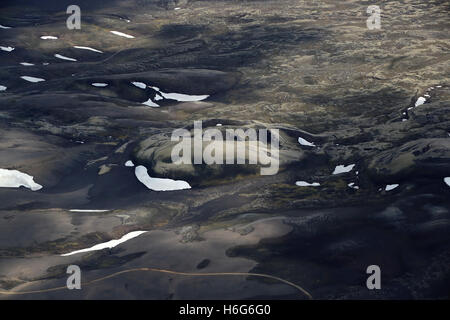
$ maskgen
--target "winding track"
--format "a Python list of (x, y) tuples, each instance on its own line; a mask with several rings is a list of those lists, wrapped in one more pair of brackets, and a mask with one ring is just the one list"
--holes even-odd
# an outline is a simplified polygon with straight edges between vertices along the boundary
[[(289, 281), (275, 276), (264, 274), (257, 273), (235, 272), (228, 272), (206, 273), (197, 273), (181, 272), (163, 269), (153, 268), (143, 267), (145, 268), (137, 268), (129, 269), (121, 271), (90, 281), (86, 282), (82, 284), (84, 286), (92, 284), (124, 274), (134, 272), (153, 272), (177, 275), (186, 276), (197, 276), (201, 277), (212, 276), (252, 276), (266, 278), (275, 280), (286, 284), (293, 287), (299, 291), (304, 295), (306, 295), (308, 299), (312, 300), (313, 298), (311, 294), (306, 290), (300, 286), (293, 283)], [(39, 290), (31, 291), (4, 291), (0, 290), (0, 294), (7, 295), (19, 295), (41, 293), (57, 291), (62, 290), (67, 290), (67, 286), (61, 286), (63, 287), (58, 287)]]

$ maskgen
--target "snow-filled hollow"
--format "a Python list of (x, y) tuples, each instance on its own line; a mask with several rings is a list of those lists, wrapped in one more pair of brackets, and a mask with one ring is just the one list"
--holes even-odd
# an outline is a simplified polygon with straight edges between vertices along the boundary
[(70, 61), (72, 61), (76, 62), (77, 60), (73, 58), (67, 57), (60, 54), (55, 54), (54, 56), (59, 59)]
[(350, 188), (358, 190), (359, 189), (359, 185), (358, 187), (354, 182), (352, 182), (348, 184), (348, 188), (349, 186)]
[(133, 162), (134, 161), (129, 160), (125, 162), (125, 166), (128, 167), (134, 167), (135, 166)]
[(388, 184), (390, 185), (386, 185), (385, 190), (385, 191), (389, 191), (393, 190), (399, 186), (399, 184)]
[(110, 249), (115, 247), (122, 243), (123, 243), (140, 235), (147, 232), (148, 231), (134, 231), (125, 235), (119, 239), (113, 240), (95, 245), (89, 248), (74, 251), (69, 253), (63, 254), (60, 256), (68, 256), (80, 253), (95, 251), (106, 249)]
[(300, 137), (298, 139), (299, 144), (305, 146), (315, 147), (315, 144), (304, 139)]
[(426, 98), (424, 97), (419, 97), (415, 103), (415, 107), (417, 107), (425, 103), (426, 102)]
[(148, 175), (147, 167), (140, 165), (135, 168), (135, 175), (137, 179), (149, 189), (155, 191), (173, 191), (177, 190), (192, 189), (188, 182), (180, 180), (165, 179), (159, 178), (153, 178)]
[(13, 52), (11, 51), (15, 50), (15, 48), (10, 46), (4, 47), (6, 46), (0, 46), (0, 50), (8, 52)]
[(160, 88), (153, 86), (147, 86), (145, 83), (141, 82), (132, 82), (133, 85), (142, 89), (147, 89), (145, 88), (149, 87), (158, 92), (158, 93), (155, 98), (155, 100), (159, 100), (166, 99), (174, 100), (180, 102), (192, 102), (201, 101), (206, 99), (210, 96), (208, 95), (193, 95), (178, 93), (167, 93), (160, 90)]
[(151, 107), (158, 108), (161, 106), (157, 104), (152, 101), (150, 97), (148, 100), (142, 103), (143, 104)]
[(356, 164), (351, 164), (346, 166), (344, 165), (337, 165), (335, 168), (335, 169), (332, 174), (334, 175), (337, 174), (346, 173), (352, 171), (355, 165)]
[(92, 83), (91, 85), (95, 87), (106, 87), (109, 85), (106, 83)]
[(35, 182), (33, 177), (25, 173), (18, 171), (19, 170), (0, 169), (0, 187), (9, 188), (18, 188), (23, 186), (32, 190), (32, 191), (36, 191), (42, 189), (43, 187)]
[(109, 31), (112, 33), (119, 36), (127, 38), (135, 38), (134, 36), (130, 35), (117, 31)]
[(45, 79), (29, 76), (21, 76), (22, 79), (26, 81), (35, 83), (45, 81)]
[(132, 82), (133, 85), (141, 89), (146, 89), (147, 85), (145, 83), (141, 82)]
[(210, 96), (208, 95), (190, 95), (178, 93), (165, 93), (160, 91), (160, 93), (165, 99), (169, 99), (174, 100), (181, 102), (190, 102), (201, 101), (206, 99)]
[(315, 187), (320, 186), (320, 183), (317, 182), (309, 183), (305, 181), (297, 181), (296, 184), (297, 186), (304, 187), (310, 187), (308, 186)]
[(44, 40), (56, 40), (59, 38), (55, 36), (41, 36), (40, 38)]
[(74, 46), (74, 48), (83, 50), (87, 50), (98, 53), (104, 53), (101, 51), (90, 47), (82, 46)]
[(444, 179), (444, 183), (448, 185), (446, 186), (449, 186), (450, 188), (450, 177), (445, 177)]

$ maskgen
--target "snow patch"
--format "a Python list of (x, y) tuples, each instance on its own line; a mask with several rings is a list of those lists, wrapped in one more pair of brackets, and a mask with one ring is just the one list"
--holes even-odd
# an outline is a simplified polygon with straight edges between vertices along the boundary
[(445, 176), (444, 181), (450, 188), (450, 177), (446, 177)]
[(320, 186), (320, 183), (317, 182), (309, 183), (305, 181), (298, 181), (295, 183), (297, 186), (304, 187), (311, 186), (313, 187)]
[(135, 38), (134, 36), (130, 35), (117, 31), (109, 31), (112, 33), (119, 36), (129, 38)]
[(167, 179), (155, 178), (150, 177), (148, 174), (147, 168), (141, 165), (135, 168), (135, 174), (138, 180), (142, 183), (149, 189), (155, 191), (169, 191), (178, 190), (189, 189), (192, 187), (186, 181), (178, 180)]
[(134, 167), (134, 163), (130, 160), (128, 160), (127, 162), (126, 160), (125, 166), (128, 167)]
[(0, 91), (4, 91), (8, 88), (6, 86), (0, 85)]
[(184, 102), (190, 102), (199, 101), (207, 99), (210, 95), (190, 95), (178, 93), (166, 93), (161, 91), (158, 87), (150, 86), (148, 86), (158, 92), (159, 94), (157, 99), (155, 97), (155, 100), (161, 100), (161, 96), (166, 99), (177, 100), (175, 101)]
[(0, 46), (0, 50), (8, 52), (10, 52), (14, 50), (15, 50), (15, 48), (10, 46), (6, 47), (4, 46)]
[(21, 62), (20, 64), (24, 66), (34, 66), (34, 64), (33, 63)]
[(0, 169), (0, 187), (13, 188), (18, 188), (22, 186), (30, 189), (33, 191), (41, 190), (42, 186), (34, 182), (33, 176), (23, 173), (17, 170)]
[(300, 137), (298, 139), (299, 144), (303, 145), (304, 146), (308, 146), (315, 147), (315, 144), (304, 139)]
[(415, 107), (417, 107), (425, 103), (426, 102), (426, 98), (422, 97), (419, 97), (415, 103)]
[(210, 96), (208, 95), (191, 95), (176, 93), (165, 93), (160, 91), (160, 94), (166, 99), (170, 99), (175, 100), (181, 102), (185, 102), (200, 101), (208, 98)]
[(142, 103), (142, 104), (152, 107), (160, 107), (159, 105), (155, 103), (149, 98), (148, 100)]
[(350, 184), (349, 182), (348, 187), (358, 190), (359, 188), (360, 187), (354, 184), (356, 183), (353, 182), (351, 183)]
[(333, 175), (338, 174), (350, 172), (354, 168), (355, 164), (351, 164), (347, 166), (344, 165), (340, 165), (336, 166), (334, 172), (332, 173)]
[(90, 47), (80, 46), (74, 46), (74, 48), (78, 49), (87, 50), (99, 53), (104, 53), (101, 51)]
[(398, 187), (400, 185), (398, 184), (389, 184), (391, 185), (386, 185), (385, 190), (386, 191), (390, 191)]
[(77, 61), (76, 59), (67, 57), (59, 54), (57, 54), (53, 55), (57, 58), (64, 60), (71, 61)]
[(5, 26), (4, 26), (0, 24), (0, 29), (11, 29), (11, 27)]
[(141, 82), (132, 82), (133, 85), (141, 89), (146, 89), (147, 85), (145, 83)]
[(148, 231), (134, 231), (125, 235), (121, 238), (116, 240), (111, 240), (107, 242), (101, 243), (93, 246), (89, 248), (78, 250), (65, 254), (60, 255), (63, 256), (68, 256), (73, 255), (79, 253), (94, 251), (103, 250), (101, 249), (109, 248), (110, 249), (117, 246), (118, 245), (136, 237)]
[(35, 83), (38, 82), (45, 81), (45, 79), (29, 76), (21, 76), (22, 79), (27, 81)]
[(109, 85), (106, 83), (92, 83), (91, 85), (95, 87), (105, 87)]
[(59, 38), (55, 36), (54, 36), (41, 36), (40, 38), (44, 40), (55, 40)]

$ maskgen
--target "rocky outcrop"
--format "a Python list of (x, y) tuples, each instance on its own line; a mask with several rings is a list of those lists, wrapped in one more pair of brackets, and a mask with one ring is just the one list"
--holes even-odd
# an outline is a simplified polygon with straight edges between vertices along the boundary
[[(194, 130), (189, 130), (190, 160), (183, 163), (174, 163), (172, 159), (172, 152), (180, 142), (171, 140), (171, 133), (163, 133), (152, 136), (140, 142), (134, 151), (134, 156), (137, 163), (146, 165), (152, 173), (159, 176), (181, 179), (199, 183), (215, 179), (225, 178), (229, 179), (244, 174), (264, 174), (264, 169), (272, 168), (276, 171), (272, 175), (305, 158), (305, 154), (299, 147), (297, 142), (283, 131), (279, 131), (279, 136), (273, 138), (269, 133), (267, 139), (263, 140), (258, 136), (257, 140), (249, 139), (246, 135), (248, 129), (254, 129), (258, 133), (258, 128), (262, 128), (260, 123), (252, 123), (243, 127), (228, 126), (212, 127), (203, 128), (204, 132), (209, 129), (221, 134), (224, 141), (202, 141), (203, 156), (209, 150), (217, 150), (223, 152), (220, 163), (214, 163), (206, 165), (207, 160), (203, 159), (202, 164), (194, 164)], [(243, 142), (245, 153), (238, 154), (236, 141)], [(225, 163), (228, 150), (233, 150), (232, 163)], [(228, 135), (227, 130), (239, 128), (243, 131), (235, 131), (235, 137)], [(272, 144), (275, 140), (279, 146), (278, 155), (275, 153), (277, 146)], [(257, 163), (250, 165), (250, 159), (257, 159)], [(214, 151), (210, 153), (215, 156)]]
[(450, 139), (442, 138), (444, 139), (420, 139), (406, 143), (400, 147), (382, 152), (375, 156), (369, 163), (368, 168), (374, 179), (390, 182), (393, 179), (399, 179), (409, 177), (441, 177), (446, 174), (450, 174)]

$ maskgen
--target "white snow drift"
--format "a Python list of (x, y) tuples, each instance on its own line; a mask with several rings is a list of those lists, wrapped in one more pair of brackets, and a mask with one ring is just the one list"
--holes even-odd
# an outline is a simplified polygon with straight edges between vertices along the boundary
[(296, 184), (298, 186), (304, 187), (308, 186), (317, 187), (315, 186), (320, 186), (320, 183), (317, 182), (309, 183), (305, 181), (297, 181)]
[(315, 147), (315, 144), (304, 139), (300, 137), (299, 136), (298, 141), (301, 145)]
[(359, 188), (360, 187), (354, 184), (356, 183), (352, 182), (348, 184), (348, 188), (349, 186), (350, 188), (358, 190)]
[(159, 105), (155, 103), (149, 98), (148, 100), (142, 103), (142, 104), (152, 107), (156, 107), (156, 108), (160, 107)]
[(21, 76), (22, 79), (30, 82), (34, 82), (33, 83), (45, 81), (45, 79), (29, 76)]
[(389, 184), (391, 185), (386, 185), (385, 190), (386, 191), (390, 191), (398, 187), (400, 185), (398, 184)]
[(90, 47), (80, 46), (74, 46), (74, 48), (83, 50), (87, 50), (99, 53), (104, 53), (101, 51)]
[(109, 85), (106, 83), (93, 83), (90, 85), (97, 87), (105, 87)]
[(133, 85), (141, 89), (146, 89), (146, 87), (147, 87), (145, 83), (141, 82), (132, 82)]
[(6, 47), (4, 46), (0, 46), (0, 50), (8, 52), (10, 52), (14, 50), (15, 50), (15, 48), (10, 46)]
[(415, 103), (415, 107), (417, 107), (425, 103), (426, 102), (426, 98), (422, 97), (419, 97)]
[(134, 163), (130, 160), (128, 160), (127, 162), (126, 160), (125, 166), (128, 167), (134, 167)]
[(134, 36), (130, 35), (117, 31), (109, 31), (112, 33), (119, 36), (127, 38), (135, 38)]
[(136, 237), (148, 231), (134, 231), (125, 235), (121, 238), (116, 240), (111, 240), (107, 242), (101, 243), (89, 248), (78, 250), (65, 254), (60, 255), (63, 256), (68, 256), (79, 253), (101, 250), (107, 248), (111, 249), (111, 248), (115, 247), (120, 244)]
[(34, 177), (16, 170), (0, 169), (0, 187), (13, 188), (18, 188), (22, 186), (30, 189), (33, 191), (41, 190), (42, 186), (34, 182), (33, 178)]
[(450, 188), (450, 177), (446, 177), (445, 176), (444, 181)]
[[(207, 99), (210, 95), (191, 95), (179, 93), (167, 93), (163, 92), (157, 87), (151, 86), (147, 86), (145, 83), (136, 81), (137, 82), (132, 82), (133, 85), (141, 89), (145, 89), (149, 87), (158, 92), (158, 93), (155, 97), (156, 101), (164, 99), (168, 99), (175, 100), (181, 102), (192, 102), (199, 101)], [(159, 106), (149, 99), (148, 101), (143, 103), (154, 107), (159, 107)]]
[(346, 166), (344, 165), (340, 165), (336, 166), (334, 172), (332, 173), (333, 175), (342, 173), (346, 173), (352, 171), (355, 165), (356, 164), (351, 164)]
[(158, 92), (166, 99), (170, 99), (175, 100), (181, 102), (187, 102), (200, 101), (208, 98), (210, 96), (208, 95), (191, 95), (176, 93), (165, 93), (161, 91)]
[(55, 54), (54, 56), (57, 58), (64, 60), (71, 61), (77, 61), (76, 59), (64, 56), (60, 54)]
[(59, 38), (55, 36), (41, 36), (40, 38), (44, 40), (56, 40)]
[(155, 191), (169, 191), (178, 190), (189, 189), (192, 187), (186, 181), (169, 179), (153, 178), (148, 175), (147, 168), (141, 165), (135, 168), (135, 174), (138, 180), (142, 183), (149, 189)]

